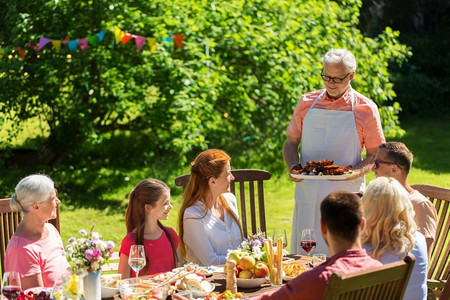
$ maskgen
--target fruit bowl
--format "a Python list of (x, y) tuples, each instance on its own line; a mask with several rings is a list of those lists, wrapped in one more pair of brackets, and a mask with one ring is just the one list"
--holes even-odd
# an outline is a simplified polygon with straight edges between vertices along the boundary
[(258, 287), (262, 284), (266, 282), (269, 279), (265, 277), (263, 278), (253, 278), (249, 279), (237, 278), (237, 286), (241, 288), (253, 288)]

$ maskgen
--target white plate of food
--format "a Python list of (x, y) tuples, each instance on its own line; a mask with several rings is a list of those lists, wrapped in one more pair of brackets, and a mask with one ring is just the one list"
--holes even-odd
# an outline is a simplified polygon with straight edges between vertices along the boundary
[(261, 286), (264, 283), (269, 279), (266, 277), (263, 278), (253, 278), (247, 279), (241, 278), (237, 278), (237, 286), (243, 288), (253, 288)]
[(283, 263), (282, 267), (283, 269), (283, 274), (282, 279), (286, 281), (289, 281), (293, 279), (303, 273), (309, 270), (308, 269), (308, 268), (304, 266), (304, 264), (298, 261), (293, 261), (291, 262)]
[(292, 174), (291, 172), (291, 176), (294, 178), (301, 179), (320, 180), (344, 180), (348, 178), (353, 174), (351, 173), (350, 173), (339, 175), (316, 175), (296, 174)]
[(178, 280), (175, 286), (178, 291), (191, 291), (194, 298), (195, 297), (204, 297), (216, 289), (214, 284), (202, 279), (205, 278), (195, 274), (187, 274), (182, 280)]
[(119, 290), (118, 283), (121, 279), (121, 274), (102, 274), (101, 277), (101, 297), (104, 298), (113, 298), (114, 296), (115, 295), (119, 293)]

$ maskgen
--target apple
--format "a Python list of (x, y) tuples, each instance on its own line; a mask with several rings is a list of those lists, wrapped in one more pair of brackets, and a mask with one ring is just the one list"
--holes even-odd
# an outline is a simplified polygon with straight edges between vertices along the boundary
[(262, 262), (257, 262), (255, 266), (253, 271), (254, 275), (254, 277), (259, 278), (263, 278), (267, 276), (269, 272), (269, 269), (266, 264)]
[(239, 274), (242, 270), (240, 266), (238, 264), (236, 267), (236, 276), (239, 277)]
[(239, 274), (239, 278), (244, 279), (251, 279), (253, 277), (253, 273), (249, 270), (242, 270)]
[(239, 266), (244, 270), (250, 270), (254, 268), (255, 264), (255, 259), (253, 257), (249, 256), (243, 256), (239, 262)]
[(245, 254), (240, 251), (241, 250), (236, 249), (232, 251), (228, 254), (228, 259), (232, 259), (236, 261), (236, 265), (237, 263), (238, 265), (241, 259), (244, 255)]

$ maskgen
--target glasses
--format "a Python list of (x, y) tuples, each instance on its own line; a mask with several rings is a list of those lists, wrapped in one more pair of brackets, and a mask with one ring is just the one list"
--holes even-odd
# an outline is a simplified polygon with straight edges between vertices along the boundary
[(396, 166), (400, 169), (402, 169), (401, 166), (400, 167), (397, 163), (391, 162), (380, 160), (375, 160), (374, 162), (375, 168), (379, 168), (380, 166), (380, 164), (396, 165), (398, 165)]
[(331, 77), (323, 74), (323, 69), (321, 72), (321, 76), (323, 80), (328, 82), (332, 81), (334, 83), (339, 84), (343, 82), (343, 80), (347, 78), (351, 73), (351, 72), (346, 75), (342, 78), (335, 77)]

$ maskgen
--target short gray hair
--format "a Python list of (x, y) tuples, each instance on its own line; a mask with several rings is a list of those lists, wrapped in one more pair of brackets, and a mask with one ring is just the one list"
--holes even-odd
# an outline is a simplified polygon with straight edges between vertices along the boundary
[(51, 194), (54, 189), (54, 182), (48, 176), (39, 174), (30, 175), (22, 179), (17, 185), (15, 189), (15, 194), (12, 195), (10, 202), (10, 204), (12, 211), (27, 211), (30, 206), (34, 203), (41, 203), (47, 201), (51, 195)]
[(356, 60), (354, 56), (351, 52), (346, 49), (330, 49), (324, 56), (322, 60), (323, 66), (324, 68), (326, 64), (333, 63), (339, 63), (341, 62), (345, 64), (349, 72), (354, 72), (356, 69)]

